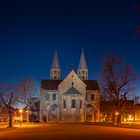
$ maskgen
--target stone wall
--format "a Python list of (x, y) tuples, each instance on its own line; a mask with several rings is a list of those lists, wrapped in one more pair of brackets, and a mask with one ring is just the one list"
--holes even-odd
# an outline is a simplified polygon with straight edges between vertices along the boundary
[(58, 89), (60, 94), (62, 94), (68, 90), (69, 88), (73, 86), (74, 87), (83, 94), (87, 93), (86, 92), (86, 86), (84, 82), (80, 79), (76, 73), (72, 70), (64, 80), (59, 84)]
[[(71, 70), (69, 74), (67, 76), (58, 86), (58, 90), (45, 90), (41, 89), (40, 94), (40, 120), (43, 121), (43, 117), (47, 115), (47, 119), (52, 120), (72, 121), (83, 121), (86, 119), (89, 121), (99, 121), (100, 100), (100, 91), (98, 90), (90, 90), (86, 91), (86, 85), (78, 76), (74, 71), (75, 70)], [(75, 88), (78, 92), (80, 94), (75, 94), (69, 93), (71, 94), (65, 94), (65, 92), (69, 90), (71, 87)], [(72, 99), (75, 99), (76, 103), (76, 107), (74, 108), (71, 107), (71, 103)], [(52, 97), (53, 94), (56, 94), (56, 100), (53, 100)], [(53, 105), (57, 105), (55, 109), (54, 110), (50, 107)], [(66, 100), (66, 108), (64, 108), (63, 103), (64, 105), (64, 100)], [(80, 107), (80, 99), (82, 102), (82, 107)], [(92, 101), (90, 96), (95, 95), (91, 98), (94, 98)], [(49, 94), (49, 99), (47, 99), (47, 97)], [(48, 114), (49, 112), (49, 116)]]
[[(87, 110), (87, 119), (88, 121), (92, 121), (95, 122), (100, 121), (100, 114), (99, 116), (100, 112), (100, 91), (98, 90), (88, 90), (86, 93), (86, 98)], [(91, 96), (94, 96), (94, 99), (92, 99), (93, 97)], [(88, 118), (89, 115), (91, 117)]]
[[(84, 120), (83, 115), (84, 117), (84, 105), (85, 99), (84, 95), (78, 95), (73, 94), (69, 95), (64, 95), (62, 96), (61, 105), (61, 120), (64, 121), (82, 121)], [(76, 107), (74, 108), (71, 107), (72, 103), (71, 102), (74, 98), (76, 102)], [(63, 103), (64, 99), (66, 102), (66, 108), (63, 107)], [(81, 108), (80, 105), (80, 100), (82, 103)]]
[[(40, 93), (40, 120), (41, 122), (45, 120), (45, 119), (52, 120), (57, 120), (59, 116), (58, 115), (59, 99), (59, 95), (57, 90), (41, 90)], [(53, 100), (52, 98), (53, 94), (56, 94), (56, 100)], [(49, 94), (49, 99), (47, 99), (48, 97)], [(45, 117), (47, 116), (48, 118)]]

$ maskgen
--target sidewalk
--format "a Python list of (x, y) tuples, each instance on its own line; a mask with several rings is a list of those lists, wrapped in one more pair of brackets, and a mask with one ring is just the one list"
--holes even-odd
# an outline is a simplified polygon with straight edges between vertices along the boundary
[[(114, 127), (129, 128), (140, 129), (140, 122), (127, 122), (127, 123), (125, 122), (124, 124), (124, 122), (120, 125), (122, 126), (113, 125), (113, 123), (109, 122), (95, 122), (97, 123), (91, 122), (56, 122), (40, 123), (30, 123), (22, 122), (24, 123), (19, 124), (21, 123), (13, 123), (13, 127), (20, 127), (18, 128), (23, 127), (33, 127), (46, 126), (61, 125), (59, 126), (64, 125), (88, 125), (103, 126)], [(2, 123), (0, 123), (0, 128), (6, 128), (8, 127), (8, 123), (6, 122)]]
[[(35, 123), (20, 123), (22, 124), (18, 123), (13, 123), (13, 127), (32, 127), (45, 126), (49, 126), (49, 124)], [(8, 123), (0, 123), (0, 128), (7, 128), (8, 127)]]

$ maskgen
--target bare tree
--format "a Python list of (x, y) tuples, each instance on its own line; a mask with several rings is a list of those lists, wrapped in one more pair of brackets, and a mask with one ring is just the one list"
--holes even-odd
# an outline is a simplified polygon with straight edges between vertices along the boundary
[(27, 109), (27, 119), (26, 117), (28, 123), (29, 121), (29, 108), (31, 104), (30, 100), (34, 93), (34, 89), (35, 85), (33, 80), (29, 78), (27, 79), (22, 80), (19, 84), (19, 88), (20, 94), (21, 97), (19, 102), (24, 103), (22, 104), (26, 105)]
[(7, 109), (9, 117), (9, 127), (12, 127), (12, 116), (14, 111), (16, 110), (15, 107), (17, 105), (19, 96), (18, 97), (17, 87), (16, 85), (12, 85), (5, 83), (0, 83), (0, 98), (2, 102)]
[(103, 64), (102, 68), (101, 81), (101, 86), (103, 94), (106, 100), (110, 101), (114, 101), (116, 108), (117, 109), (113, 111), (115, 112), (115, 111), (119, 112), (118, 116), (117, 117), (117, 124), (120, 125), (121, 121), (121, 110), (125, 101), (127, 101), (129, 96), (130, 95), (132, 94), (134, 89), (133, 89), (131, 85), (133, 81), (138, 79), (136, 75), (134, 74), (132, 69), (130, 65), (124, 63), (124, 62), (120, 56), (112, 54), (107, 54), (109, 55), (104, 56), (102, 60)]

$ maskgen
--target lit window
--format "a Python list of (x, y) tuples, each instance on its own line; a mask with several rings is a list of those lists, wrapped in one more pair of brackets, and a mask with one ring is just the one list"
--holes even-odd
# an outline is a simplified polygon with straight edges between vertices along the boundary
[(72, 99), (71, 104), (71, 108), (76, 108), (76, 100), (74, 99)]
[(56, 74), (57, 72), (55, 69), (54, 73)]
[(56, 94), (53, 94), (52, 96), (52, 100), (56, 100)]

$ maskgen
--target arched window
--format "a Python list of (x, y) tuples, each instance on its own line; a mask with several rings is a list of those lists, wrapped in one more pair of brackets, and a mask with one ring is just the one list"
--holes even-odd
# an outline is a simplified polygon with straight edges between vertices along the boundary
[(82, 76), (83, 81), (85, 78), (85, 76)]
[(46, 96), (46, 100), (50, 100), (50, 96), (47, 92)]
[(73, 87), (74, 83), (74, 82), (72, 82), (71, 84)]
[(93, 102), (94, 98), (94, 94), (91, 95), (91, 99)]
[(72, 99), (71, 104), (71, 108), (76, 108), (76, 100), (74, 99)]
[(82, 73), (85, 74), (85, 71), (83, 69)]
[(80, 100), (80, 108), (82, 108), (82, 100)]
[(52, 100), (56, 100), (56, 94), (52, 94)]
[(64, 100), (63, 103), (63, 108), (66, 108), (66, 100)]

